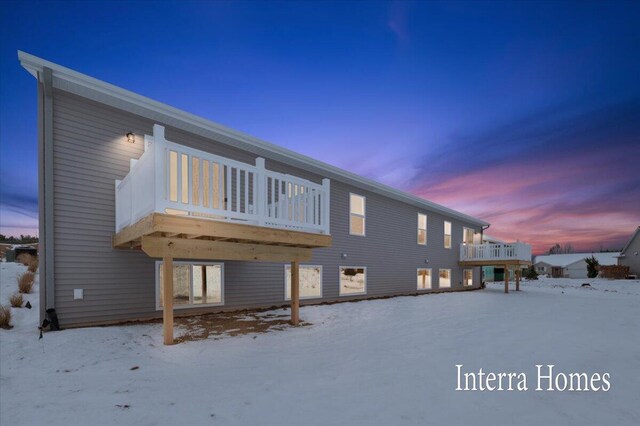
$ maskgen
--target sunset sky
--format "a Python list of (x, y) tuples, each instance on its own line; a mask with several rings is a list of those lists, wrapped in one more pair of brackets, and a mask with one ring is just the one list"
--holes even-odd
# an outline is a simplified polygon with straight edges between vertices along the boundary
[(37, 234), (36, 80), (19, 66), (16, 53), (19, 49), (250, 134), (491, 222), (488, 234), (498, 238), (531, 242), (537, 254), (557, 243), (570, 243), (577, 249), (621, 248), (640, 221), (640, 2), (221, 2), (172, 3), (2, 2), (0, 10), (0, 234)]

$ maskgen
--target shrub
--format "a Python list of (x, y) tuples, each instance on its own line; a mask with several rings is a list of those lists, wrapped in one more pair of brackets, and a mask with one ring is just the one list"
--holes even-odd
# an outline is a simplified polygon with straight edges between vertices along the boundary
[(1, 305), (0, 306), (0, 328), (8, 329), (11, 328), (10, 321), (11, 323), (11, 308), (7, 306)]
[(25, 266), (27, 266), (32, 262), (33, 258), (33, 256), (31, 254), (27, 253), (20, 253), (16, 258), (17, 261)]
[(630, 270), (629, 266), (615, 265), (603, 265), (599, 268), (601, 274), (603, 278), (617, 279), (625, 279), (629, 274)]
[(23, 295), (20, 293), (16, 293), (11, 296), (10, 295), (9, 301), (12, 307), (21, 308), (24, 301)]
[(37, 257), (33, 257), (31, 261), (28, 266), (28, 271), (31, 272), (35, 273), (37, 271), (39, 263), (39, 261)]
[(524, 270), (524, 278), (528, 280), (538, 280), (538, 274), (534, 267), (532, 266), (531, 266)]
[(587, 272), (588, 278), (595, 278), (598, 276), (599, 270), (599, 261), (592, 254), (592, 256), (584, 259), (587, 264)]
[(31, 293), (34, 282), (34, 274), (31, 272), (26, 272), (20, 275), (19, 275), (17, 279), (18, 283), (18, 288), (20, 293)]

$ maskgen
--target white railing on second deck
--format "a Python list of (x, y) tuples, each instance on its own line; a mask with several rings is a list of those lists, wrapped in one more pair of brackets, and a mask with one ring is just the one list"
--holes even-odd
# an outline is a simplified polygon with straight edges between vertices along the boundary
[(531, 261), (531, 245), (524, 243), (517, 242), (513, 243), (493, 244), (460, 244), (460, 261), (491, 261), (512, 260)]
[(164, 127), (154, 124), (154, 136), (145, 136), (145, 153), (137, 160), (131, 160), (131, 172), (121, 181), (116, 181), (116, 232), (153, 212), (195, 216), (217, 220), (236, 221), (264, 226), (329, 234), (329, 213), (330, 181), (325, 179), (319, 184), (293, 176), (266, 170), (264, 158), (257, 158), (255, 166), (191, 148), (168, 141), (164, 138)]

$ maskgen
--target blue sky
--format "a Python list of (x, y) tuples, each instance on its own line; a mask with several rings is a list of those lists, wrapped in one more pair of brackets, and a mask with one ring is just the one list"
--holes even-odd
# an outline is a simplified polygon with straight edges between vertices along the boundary
[(494, 236), (531, 241), (538, 250), (559, 242), (587, 249), (622, 245), (640, 221), (640, 11), (638, 2), (218, 2), (5, 2), (0, 5), (0, 230), (4, 235), (37, 232), (36, 81), (18, 65), (16, 50), (20, 49), (242, 131), (490, 221)]

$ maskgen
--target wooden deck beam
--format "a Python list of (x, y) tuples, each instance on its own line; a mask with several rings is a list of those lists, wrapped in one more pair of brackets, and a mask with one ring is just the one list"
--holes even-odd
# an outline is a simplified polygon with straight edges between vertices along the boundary
[(260, 244), (234, 243), (223, 241), (216, 241), (176, 238), (149, 237), (145, 236), (142, 239), (142, 250), (151, 257), (158, 258), (170, 257), (177, 259), (226, 260), (267, 261), (288, 263), (294, 261), (307, 261), (311, 259), (312, 252), (311, 248), (288, 247)]
[(112, 240), (113, 247), (120, 248), (128, 248), (130, 242), (140, 239), (143, 235), (147, 235), (153, 232), (153, 215), (148, 215), (136, 223), (126, 227), (115, 235)]
[(272, 246), (283, 245), (294, 247), (310, 248), (327, 247), (331, 246), (333, 240), (330, 235), (251, 225), (243, 223), (226, 222), (189, 216), (180, 216), (157, 213), (152, 213), (138, 222), (121, 230), (113, 238), (113, 247), (118, 248), (130, 248), (129, 243), (144, 236), (161, 234), (169, 238), (177, 237), (196, 240), (201, 239), (232, 240), (240, 242), (258, 244), (267, 244)]

